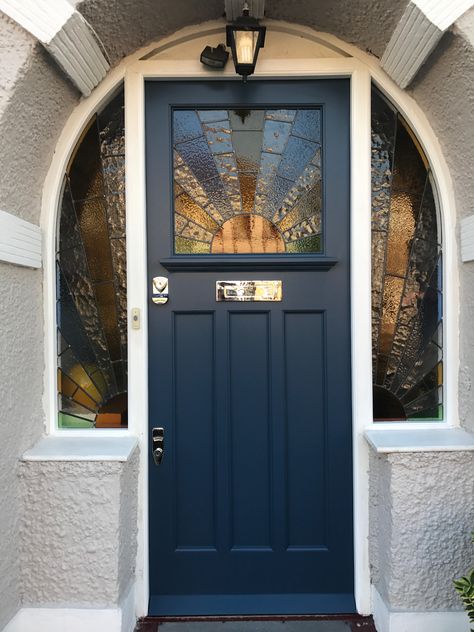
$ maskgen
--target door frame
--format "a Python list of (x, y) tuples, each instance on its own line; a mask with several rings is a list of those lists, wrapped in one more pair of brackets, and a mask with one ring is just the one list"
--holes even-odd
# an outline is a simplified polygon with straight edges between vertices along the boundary
[[(299, 79), (346, 78), (350, 80), (350, 294), (352, 391), (353, 445), (353, 473), (354, 593), (357, 609), (360, 614), (370, 614), (370, 576), (368, 554), (368, 479), (369, 457), (364, 435), (368, 420), (372, 418), (371, 303), (371, 259), (370, 242), (371, 220), (370, 87), (371, 77), (368, 69), (359, 60), (352, 58), (317, 59), (317, 69), (314, 60), (260, 60), (253, 78), (260, 80), (290, 78)], [(230, 64), (218, 75), (208, 70), (199, 62), (181, 61), (140, 60), (127, 70), (125, 77), (127, 222), (127, 244), (133, 243), (144, 254), (129, 263), (129, 278), (140, 279), (136, 287), (128, 289), (129, 306), (142, 304), (142, 325), (144, 334), (147, 329), (147, 291), (145, 149), (145, 84), (146, 80), (163, 81), (173, 79), (181, 81), (201, 79), (207, 81), (232, 80), (241, 81)], [(131, 361), (130, 374), (140, 373), (142, 382), (139, 395), (134, 387), (132, 398), (139, 396), (148, 403), (147, 335), (144, 345)], [(142, 508), (146, 538), (142, 556), (144, 585), (142, 589), (144, 601), (148, 604), (148, 500)], [(142, 454), (141, 493), (146, 494), (145, 487), (148, 482), (148, 431), (141, 438)], [(148, 408), (142, 403), (142, 417), (148, 421)]]
[[(371, 614), (372, 608), (369, 561), (369, 448), (364, 436), (366, 429), (404, 428), (406, 435), (420, 428), (458, 427), (458, 370), (459, 363), (458, 314), (459, 303), (455, 199), (449, 171), (438, 140), (425, 115), (412, 97), (398, 87), (381, 68), (376, 58), (330, 34), (315, 32), (312, 28), (281, 22), (268, 21), (268, 27), (322, 43), (343, 52), (347, 57), (324, 59), (260, 59), (254, 78), (318, 78), (339, 77), (351, 79), (351, 300), (354, 530), (355, 601), (359, 614)], [(371, 80), (384, 92), (410, 124), (429, 159), (439, 195), (444, 254), (444, 301), (446, 377), (444, 399), (447, 403), (444, 423), (402, 424), (373, 424), (372, 409), (371, 336), (371, 254), (370, 225), (371, 203), (370, 160), (370, 96)], [(125, 83), (126, 123), (127, 249), (128, 309), (139, 308), (141, 313), (141, 328), (132, 330), (129, 317), (129, 430), (78, 430), (73, 433), (77, 439), (99, 437), (137, 436), (140, 447), (140, 462), (138, 496), (138, 548), (136, 561), (135, 612), (138, 617), (147, 615), (149, 590), (148, 575), (148, 390), (147, 283), (145, 181), (144, 85), (146, 79), (238, 79), (230, 63), (219, 75), (207, 70), (197, 61), (159, 61), (145, 59), (157, 46), (153, 43), (126, 58), (114, 68), (94, 91), (76, 107), (62, 130), (44, 184), (40, 224), (44, 235), (43, 257), (44, 267), (44, 313), (45, 331), (44, 410), (48, 435), (73, 435), (57, 428), (56, 339), (56, 287), (55, 266), (56, 230), (63, 175), (75, 146), (92, 114), (101, 108), (121, 86)], [(186, 28), (161, 41), (169, 48), (197, 35), (204, 36), (222, 31), (226, 23), (219, 21)], [(405, 442), (416, 444), (416, 436), (410, 440), (405, 435)]]

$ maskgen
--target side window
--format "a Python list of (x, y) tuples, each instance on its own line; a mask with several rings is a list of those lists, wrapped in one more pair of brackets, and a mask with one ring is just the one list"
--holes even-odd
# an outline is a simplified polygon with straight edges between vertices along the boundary
[(57, 229), (57, 300), (58, 404), (60, 428), (127, 428), (127, 347), (125, 193), (124, 98), (122, 91), (100, 112), (94, 116), (76, 146), (64, 178)]
[(441, 231), (435, 186), (428, 161), (413, 132), (395, 108), (374, 85), (372, 91), (372, 331), (374, 420), (379, 421), (418, 421), (439, 420), (443, 419), (443, 360), (442, 337), (443, 322), (442, 293), (442, 264)]

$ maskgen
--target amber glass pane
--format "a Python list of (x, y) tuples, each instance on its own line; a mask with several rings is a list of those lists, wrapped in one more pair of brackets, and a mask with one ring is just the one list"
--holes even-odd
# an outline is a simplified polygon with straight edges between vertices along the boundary
[(173, 111), (174, 179), (174, 214), (175, 250), (176, 254), (289, 253), (320, 253), (322, 246), (321, 141), (321, 111), (317, 109), (285, 110), (242, 109), (238, 110), (177, 110)]
[(375, 419), (388, 421), (440, 419), (442, 414), (443, 375), (442, 364), (442, 346), (441, 241), (435, 193), (428, 162), (416, 138), (407, 124), (377, 89), (372, 88), (372, 338), (374, 415)]
[[(59, 427), (125, 426), (127, 418), (127, 329), (126, 278), (124, 136), (123, 90), (100, 112), (92, 119), (73, 153), (65, 178), (59, 217), (57, 251), (57, 283), (58, 361)], [(103, 421), (107, 410), (107, 424)]]
[(282, 237), (275, 227), (271, 222), (260, 216), (256, 215), (247, 216), (241, 215), (226, 221), (215, 235), (212, 244), (211, 253), (276, 253), (285, 251), (285, 245)]

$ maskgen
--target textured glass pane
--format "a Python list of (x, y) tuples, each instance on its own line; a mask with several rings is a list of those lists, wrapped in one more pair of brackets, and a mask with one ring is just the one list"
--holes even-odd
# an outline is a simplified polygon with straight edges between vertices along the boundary
[(95, 200), (88, 200), (76, 203), (76, 209), (89, 271), (90, 277), (93, 282), (100, 282), (110, 280), (113, 274), (109, 243), (109, 236), (106, 213), (105, 202), (104, 198)]
[(125, 133), (124, 110), (124, 94), (121, 90), (116, 97), (112, 100), (98, 116), (101, 150), (102, 156), (125, 155)]
[[(176, 198), (175, 203), (175, 211), (183, 216), (184, 221), (190, 220), (194, 222), (207, 230), (213, 232), (217, 229), (219, 225), (205, 210), (195, 203), (195, 202), (190, 196), (185, 193), (183, 193)], [(185, 227), (182, 225), (181, 230)]]
[(112, 156), (110, 157), (104, 157), (102, 163), (104, 183), (105, 193), (110, 194), (124, 193), (125, 187), (125, 156)]
[(286, 250), (289, 252), (304, 254), (320, 252), (322, 249), (321, 239), (321, 235), (314, 235), (316, 236), (309, 237), (287, 244)]
[(291, 131), (291, 124), (279, 121), (266, 120), (264, 128), (263, 141), (263, 151), (270, 153), (281, 154), (285, 148), (287, 142)]
[(112, 239), (110, 243), (111, 247), (112, 257), (114, 272), (114, 278), (116, 297), (116, 303), (118, 323), (121, 339), (122, 357), (127, 357), (123, 355), (127, 344), (127, 298), (126, 275), (126, 244), (125, 239)]
[(299, 110), (296, 115), (296, 118), (293, 126), (292, 133), (293, 135), (312, 141), (317, 142), (321, 142), (321, 114), (320, 110)]
[(58, 339), (58, 386), (61, 393), (59, 423), (61, 427), (90, 427), (96, 425), (96, 413), (100, 417), (102, 409), (123, 395), (120, 418), (126, 420), (127, 332), (125, 218), (125, 166), (124, 95), (122, 90), (92, 121), (78, 144), (68, 167), (68, 175), (62, 197), (58, 225), (57, 317), (59, 334)]
[(372, 94), (372, 333), (373, 355), (374, 405), (374, 413), (377, 419), (418, 419), (439, 418), (443, 377), (442, 362), (442, 298), (440, 293), (442, 276), (438, 214), (429, 166), (417, 140), (407, 124), (383, 96), (373, 87)]
[[(321, 252), (322, 211), (321, 162), (321, 110), (271, 110), (241, 109), (237, 110), (177, 110), (173, 111), (174, 179), (174, 202), (175, 252), (179, 254), (258, 252)], [(237, 219), (241, 214), (258, 218), (248, 222)]]
[(207, 142), (212, 153), (215, 154), (220, 154), (232, 152), (232, 145), (231, 132), (228, 120), (217, 122), (204, 124), (203, 126)]
[(271, 222), (258, 215), (250, 215), (248, 216), (238, 216), (226, 222), (216, 234), (212, 243), (212, 253), (272, 253), (285, 251), (285, 245), (280, 234)]
[(304, 170), (306, 166), (314, 156), (319, 146), (313, 143), (301, 138), (290, 136), (284, 151), (278, 170), (278, 174), (283, 177), (294, 181)]
[(184, 162), (190, 169), (194, 176), (200, 181), (204, 181), (217, 175), (216, 165), (208, 144), (204, 138), (197, 139), (176, 145), (176, 150)]
[(107, 343), (109, 354), (111, 361), (121, 359), (120, 332), (118, 326), (116, 307), (116, 294), (113, 282), (96, 285), (96, 297), (98, 309), (105, 335)]
[(93, 423), (96, 418), (96, 411), (90, 409), (64, 396), (60, 396), (60, 402), (59, 407), (61, 412), (79, 417)]
[(257, 171), (259, 167), (262, 147), (262, 133), (258, 131), (237, 131), (232, 133), (232, 141), (235, 153), (237, 166), (240, 171)]
[(201, 242), (176, 236), (175, 241), (175, 250), (176, 254), (205, 254), (210, 252), (210, 243)]
[(69, 185), (69, 180), (65, 177), (61, 208), (60, 211), (58, 249), (65, 250), (81, 245), (81, 238), (78, 225)]
[(104, 190), (101, 161), (100, 146), (97, 122), (95, 118), (84, 137), (80, 142), (79, 147), (69, 168), (69, 174), (72, 197), (75, 201), (90, 198), (94, 198), (103, 196)]
[(388, 226), (390, 199), (393, 165), (393, 157), (395, 144), (396, 124), (397, 120), (395, 111), (376, 90), (372, 90), (372, 222), (374, 230), (387, 230)]
[(78, 417), (66, 413), (58, 412), (58, 428), (94, 428), (94, 422)]
[(178, 143), (198, 138), (203, 135), (203, 129), (200, 121), (195, 111), (187, 111), (175, 111), (173, 119), (173, 133), (175, 142)]

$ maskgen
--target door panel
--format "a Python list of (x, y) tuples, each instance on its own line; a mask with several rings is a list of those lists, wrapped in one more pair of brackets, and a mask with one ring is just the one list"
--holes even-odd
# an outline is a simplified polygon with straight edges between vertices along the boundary
[[(165, 427), (165, 455), (159, 468), (150, 460), (150, 614), (258, 614), (354, 612), (353, 581), (349, 281), (349, 82), (344, 80), (306, 81), (147, 83), (146, 94), (148, 256), (150, 277), (169, 277), (169, 302), (149, 307), (149, 384), (150, 426)], [(235, 280), (282, 280), (282, 299), (274, 302), (216, 302), (216, 281)], [(300, 220), (317, 216), (320, 223), (298, 228), (311, 243), (302, 253), (290, 246), (303, 234), (290, 231)], [(314, 180), (316, 153), (320, 159), (317, 187)], [(216, 196), (210, 207), (209, 196), (221, 191), (221, 206)], [(188, 146), (176, 150), (176, 139)], [(247, 187), (253, 187), (253, 207)], [(301, 181), (301, 165), (308, 179)], [(276, 153), (267, 150), (271, 141)]]

